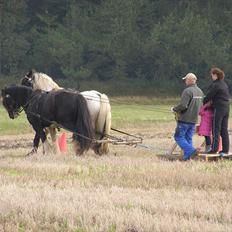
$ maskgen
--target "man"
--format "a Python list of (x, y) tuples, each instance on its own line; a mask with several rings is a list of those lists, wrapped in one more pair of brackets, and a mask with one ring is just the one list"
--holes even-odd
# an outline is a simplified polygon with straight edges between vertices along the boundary
[(192, 73), (188, 73), (185, 77), (181, 78), (184, 80), (187, 87), (184, 90), (182, 94), (180, 103), (176, 106), (172, 108), (172, 112), (173, 111), (177, 113), (177, 125), (174, 137), (176, 142), (181, 148), (184, 152), (183, 160), (187, 160), (197, 155), (197, 149), (193, 148), (192, 139), (195, 129), (195, 125), (197, 122), (199, 111), (202, 104), (203, 93), (201, 89), (196, 84), (197, 79), (196, 75)]

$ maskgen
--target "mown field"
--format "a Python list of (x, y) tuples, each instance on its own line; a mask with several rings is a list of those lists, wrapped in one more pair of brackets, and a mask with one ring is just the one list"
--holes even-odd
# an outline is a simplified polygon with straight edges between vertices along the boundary
[[(91, 151), (80, 157), (75, 157), (70, 144), (67, 154), (51, 155), (42, 155), (41, 147), (37, 155), (26, 157), (25, 154), (30, 150), (29, 146), (22, 147), (19, 145), (12, 148), (8, 147), (0, 150), (0, 231), (61, 231), (84, 232), (119, 232), (190, 231), (232, 231), (232, 161), (207, 162), (197, 161), (184, 162), (163, 160), (157, 155), (164, 154), (173, 144), (173, 134), (175, 127), (174, 115), (167, 112), (177, 99), (112, 98), (112, 126), (143, 137), (145, 145), (150, 145), (152, 150), (131, 146), (111, 145), (110, 155), (98, 157)], [(20, 141), (32, 141), (33, 135), (32, 131), (23, 114), (19, 119), (10, 120), (2, 107), (0, 107), (0, 143), (16, 145)], [(194, 141), (197, 147), (202, 139), (195, 136)]]

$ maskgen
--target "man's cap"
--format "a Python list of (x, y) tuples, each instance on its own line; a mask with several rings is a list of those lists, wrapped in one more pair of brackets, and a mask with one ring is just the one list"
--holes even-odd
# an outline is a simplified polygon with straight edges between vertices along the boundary
[(196, 75), (192, 73), (188, 73), (187, 75), (182, 78), (182, 80), (188, 79), (197, 80), (197, 79)]

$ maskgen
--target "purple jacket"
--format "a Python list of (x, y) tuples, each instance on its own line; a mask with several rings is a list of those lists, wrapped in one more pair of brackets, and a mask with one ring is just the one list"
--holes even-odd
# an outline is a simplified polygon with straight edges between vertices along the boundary
[(199, 125), (198, 135), (203, 136), (210, 136), (212, 132), (212, 122), (213, 112), (212, 108), (206, 105), (203, 105), (200, 109), (199, 115), (201, 116), (200, 127)]

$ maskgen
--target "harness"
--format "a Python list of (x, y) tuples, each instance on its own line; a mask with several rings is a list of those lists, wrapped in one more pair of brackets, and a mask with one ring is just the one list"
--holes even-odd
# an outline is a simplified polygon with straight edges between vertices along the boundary
[[(26, 109), (31, 102), (37, 95), (36, 94), (33, 96), (21, 107), (20, 108), (17, 112), (20, 113), (24, 110), (26, 112), (27, 112)], [(42, 95), (38, 98), (40, 99)]]
[[(41, 121), (44, 121), (49, 124), (54, 125), (59, 131), (61, 127), (62, 128), (79, 136), (85, 139), (94, 142), (92, 143), (97, 143), (97, 140), (95, 139), (90, 138), (83, 135), (79, 133), (75, 130), (69, 129), (71, 128), (66, 128), (66, 127), (60, 124), (55, 121), (52, 121), (42, 116), (38, 113), (32, 112), (33, 111), (28, 111), (27, 108), (28, 106), (37, 95), (34, 95), (25, 103), (19, 111), (17, 111), (19, 114), (24, 110), (26, 114), (32, 115), (33, 116), (37, 118)], [(39, 104), (36, 105), (36, 110), (38, 110)], [(44, 95), (40, 95), (38, 100), (39, 102), (40, 98)]]

